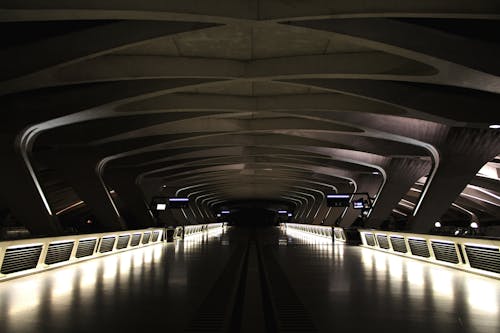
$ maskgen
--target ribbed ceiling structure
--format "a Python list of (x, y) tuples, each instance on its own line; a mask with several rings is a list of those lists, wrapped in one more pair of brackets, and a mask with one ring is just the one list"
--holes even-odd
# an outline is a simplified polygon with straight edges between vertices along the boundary
[[(407, 216), (411, 230), (425, 232), (452, 207), (464, 216), (494, 220), (499, 218), (499, 178), (475, 176), (487, 162), (495, 170), (500, 149), (500, 131), (489, 126), (500, 123), (500, 4), (496, 0), (458, 1), (231, 1), (159, 1), (155, 0), (83, 1), (4, 0), (0, 5), (2, 48), (0, 52), (0, 101), (2, 109), (2, 205), (34, 233), (61, 233), (61, 216), (83, 202), (103, 229), (142, 227), (156, 224), (147, 207), (153, 196), (182, 196), (191, 198), (190, 209), (164, 217), (175, 224), (213, 220), (220, 209), (234, 209), (253, 201), (273, 209), (294, 211), (294, 219), (301, 222), (352, 225), (359, 211), (326, 208), (325, 194), (367, 192), (375, 201), (368, 223), (376, 228), (392, 214)], [(459, 196), (469, 183), (482, 190)]]

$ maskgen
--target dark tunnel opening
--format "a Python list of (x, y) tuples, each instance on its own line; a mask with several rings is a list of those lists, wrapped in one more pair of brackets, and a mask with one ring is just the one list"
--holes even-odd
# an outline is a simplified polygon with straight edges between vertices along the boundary
[(273, 211), (264, 208), (256, 207), (246, 207), (232, 213), (228, 221), (231, 225), (243, 227), (255, 227), (270, 226), (274, 225), (278, 222), (277, 213)]

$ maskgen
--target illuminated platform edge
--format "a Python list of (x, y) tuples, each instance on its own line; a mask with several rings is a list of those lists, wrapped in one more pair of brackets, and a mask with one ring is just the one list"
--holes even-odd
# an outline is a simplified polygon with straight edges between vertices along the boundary
[(500, 279), (500, 240), (440, 236), (436, 235), (417, 234), (398, 232), (389, 232), (376, 230), (360, 229), (361, 238), (363, 247), (374, 249), (399, 255), (459, 269)]
[(315, 225), (304, 224), (288, 223), (282, 223), (281, 227), (285, 229), (291, 229), (299, 231), (304, 232), (311, 235), (325, 238), (332, 239), (333, 234), (333, 239), (337, 242), (346, 242), (346, 237), (343, 229), (338, 227)]
[[(164, 229), (160, 228), (149, 228), (151, 229), (132, 230), (116, 232), (88, 234), (7, 241), (0, 242), (0, 281), (35, 273), (45, 270), (75, 263), (90, 259), (138, 248), (162, 242), (164, 238)], [(197, 235), (218, 230), (224, 227), (224, 223), (211, 223), (178, 227), (184, 237)]]
[(184, 236), (190, 236), (192, 235), (201, 233), (205, 231), (211, 231), (215, 229), (221, 228), (223, 227), (223, 223), (212, 223), (208, 224), (190, 225), (184, 226)]
[(164, 230), (159, 228), (131, 230), (126, 231), (65, 236), (17, 240), (0, 242), (0, 281), (17, 277), (98, 257), (155, 244), (162, 241)]

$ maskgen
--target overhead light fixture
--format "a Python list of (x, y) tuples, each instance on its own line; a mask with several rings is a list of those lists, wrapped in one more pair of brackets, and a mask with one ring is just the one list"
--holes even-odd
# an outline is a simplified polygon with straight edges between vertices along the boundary
[(287, 214), (288, 212), (289, 211), (283, 210), (278, 210), (278, 214)]
[(500, 129), (500, 124), (493, 124), (488, 127), (491, 129)]
[(328, 207), (348, 207), (350, 206), (351, 194), (327, 194), (326, 199), (326, 203)]
[(223, 210), (222, 209), (221, 214), (230, 214), (230, 211), (228, 210)]
[(436, 221), (434, 225), (437, 229), (438, 228), (442, 227), (441, 223), (438, 221), (437, 222)]
[(347, 194), (328, 194), (327, 197), (329, 199), (350, 199), (351, 195)]
[(479, 226), (477, 222), (471, 222), (470, 227), (474, 229), (480, 228), (479, 227)]
[(292, 217), (292, 213), (288, 213), (288, 217)]
[(373, 175), (379, 175), (380, 173), (376, 171), (372, 172)]
[(152, 199), (154, 203), (162, 204), (166, 204), (166, 209), (179, 209), (188, 208), (189, 198), (175, 197), (168, 198), (164, 197), (156, 197)]
[(169, 198), (169, 200), (168, 198), (169, 202), (189, 202), (189, 198)]
[(166, 210), (166, 204), (162, 203), (158, 203), (156, 206), (156, 210), (161, 211)]

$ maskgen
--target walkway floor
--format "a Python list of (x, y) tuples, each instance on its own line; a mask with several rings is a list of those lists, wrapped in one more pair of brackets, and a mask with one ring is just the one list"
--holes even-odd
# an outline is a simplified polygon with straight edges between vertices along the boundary
[(274, 332), (278, 331), (327, 332), (471, 332), (500, 333), (500, 281), (443, 267), (363, 248), (318, 242), (294, 233), (285, 234), (277, 228), (257, 229), (242, 229), (232, 228), (222, 234), (196, 236), (174, 243), (155, 245), (0, 283), (0, 332), (145, 332), (149, 331), (182, 332), (224, 331), (231, 332)]

